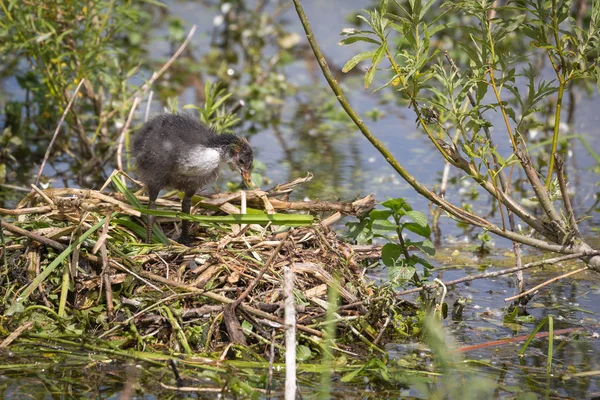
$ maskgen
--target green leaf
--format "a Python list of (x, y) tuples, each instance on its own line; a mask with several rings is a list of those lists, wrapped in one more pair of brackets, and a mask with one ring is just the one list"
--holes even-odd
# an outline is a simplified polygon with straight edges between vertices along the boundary
[(480, 103), (484, 97), (487, 92), (488, 86), (486, 82), (477, 82), (476, 99), (478, 104), (479, 103)]
[(389, 268), (387, 274), (389, 282), (399, 282), (397, 281), (403, 282), (407, 281), (413, 277), (416, 271), (416, 269), (414, 266), (406, 265), (405, 266), (403, 262), (401, 265), (396, 265)]
[(426, 240), (421, 242), (417, 242), (407, 241), (407, 247), (409, 244), (418, 248), (426, 254), (430, 256), (434, 256), (435, 254), (435, 249), (431, 241), (430, 240)]
[(356, 240), (357, 244), (369, 244), (373, 237), (373, 235), (368, 225), (370, 221), (366, 219), (359, 222), (349, 222), (345, 225), (349, 228), (347, 236), (352, 239)]
[(427, 269), (432, 269), (433, 267), (433, 265), (426, 259), (419, 257), (415, 255), (413, 255), (411, 256), (414, 261), (413, 265), (418, 263), (420, 264)]
[(366, 89), (370, 86), (377, 70), (378, 66), (381, 62), (385, 53), (385, 46), (381, 45), (376, 51), (373, 57), (372, 65), (367, 72), (365, 76), (365, 80), (364, 87)]
[(312, 353), (309, 347), (308, 347), (304, 345), (300, 345), (296, 346), (296, 355), (297, 359), (299, 362), (303, 362), (308, 360), (312, 357)]
[(426, 216), (420, 212), (409, 210), (411, 211), (407, 211), (405, 215), (410, 218), (417, 224), (422, 227), (426, 227), (428, 226), (428, 222)]
[(167, 5), (157, 0), (142, 0), (143, 2), (156, 6), (160, 7), (167, 8)]
[(379, 7), (380, 9), (380, 14), (383, 15), (387, 12), (388, 4), (388, 0), (382, 0)]
[(137, 198), (126, 186), (119, 178), (120, 177), (116, 175), (112, 175), (111, 180), (113, 184), (127, 199), (129, 203), (135, 207), (142, 207), (141, 202)]
[(373, 234), (380, 235), (384, 235), (390, 232), (395, 232), (398, 227), (396, 224), (391, 222), (387, 220), (376, 220), (372, 222), (371, 229), (373, 233)]
[(381, 45), (381, 42), (372, 38), (371, 38), (364, 36), (352, 36), (341, 40), (338, 44), (339, 45), (343, 46), (355, 43), (356, 42), (360, 41)]
[(368, 58), (372, 58), (374, 56), (375, 52), (373, 51), (371, 52), (366, 52), (358, 54), (353, 57), (343, 66), (342, 71), (344, 73), (346, 73), (352, 70), (359, 63), (364, 60)]
[(416, 234), (425, 238), (429, 237), (431, 233), (430, 227), (427, 225), (424, 227), (414, 222), (408, 222), (402, 224), (403, 229), (406, 229)]
[(382, 259), (385, 265), (389, 267), (395, 265), (398, 259), (402, 253), (402, 246), (398, 244), (388, 243), (383, 246), (381, 251)]
[(369, 215), (369, 217), (372, 221), (377, 220), (387, 220), (393, 213), (393, 211), (389, 210), (372, 210)]
[(386, 201), (382, 203), (383, 206), (392, 210), (396, 213), (399, 214), (404, 215), (404, 211), (411, 211), (412, 207), (402, 198), (398, 198), (392, 199), (391, 198)]

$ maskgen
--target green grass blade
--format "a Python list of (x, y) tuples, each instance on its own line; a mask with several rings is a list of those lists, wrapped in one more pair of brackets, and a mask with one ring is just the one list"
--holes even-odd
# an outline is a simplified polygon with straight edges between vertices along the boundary
[(547, 374), (550, 374), (553, 357), (553, 318), (552, 316), (548, 316), (548, 326), (549, 332), (548, 341), (548, 353), (546, 369)]
[(519, 352), (518, 356), (522, 357), (524, 354), (529, 345), (534, 338), (536, 334), (548, 320), (548, 316), (539, 323), (529, 336)]
[(222, 216), (190, 215), (178, 211), (162, 210), (152, 210), (145, 208), (135, 208), (140, 212), (156, 216), (184, 219), (195, 222), (220, 223), (227, 224), (257, 224), (264, 225), (271, 223), (275, 225), (294, 226), (306, 226), (311, 224), (314, 220), (313, 216), (306, 214), (282, 214), (284, 213), (268, 214), (264, 213), (258, 214), (238, 214)]
[(129, 230), (133, 232), (137, 237), (141, 238), (145, 238), (146, 232), (146, 228), (138, 223), (130, 219), (126, 218), (119, 218), (112, 220), (112, 222)]
[(133, 193), (126, 186), (119, 178), (120, 177), (116, 174), (111, 177), (112, 182), (119, 192), (120, 192), (126, 197), (129, 203), (135, 207), (142, 207), (141, 203)]
[[(112, 183), (114, 184), (118, 191), (122, 193), (127, 199), (130, 204), (139, 209), (142, 209), (142, 204), (133, 193), (126, 186), (119, 178), (117, 175), (113, 175), (111, 178)], [(153, 234), (153, 243), (157, 238), (160, 243), (165, 244), (169, 244), (169, 240), (163, 232), (158, 224), (154, 224), (152, 232)], [(140, 237), (145, 238), (145, 228), (140, 236)]]

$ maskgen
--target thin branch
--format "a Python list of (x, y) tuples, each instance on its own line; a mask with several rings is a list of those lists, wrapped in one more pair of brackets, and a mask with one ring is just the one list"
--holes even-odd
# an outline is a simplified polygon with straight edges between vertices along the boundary
[[(563, 261), (580, 258), (590, 255), (586, 253), (583, 252), (579, 253), (571, 254), (564, 256), (558, 257), (532, 262), (524, 265), (520, 267), (516, 267), (502, 270), (471, 275), (443, 283), (447, 286), (452, 286), (461, 283), (476, 280), (506, 275), (520, 270), (524, 270), (543, 265), (552, 264)], [(399, 292), (395, 294), (396, 298), (404, 295), (423, 291), (425, 289), (432, 289), (439, 285), (433, 283), (428, 285)], [(596, 254), (600, 254), (600, 252), (593, 252)]]
[(520, 161), (525, 172), (542, 208), (551, 221), (555, 223), (555, 227), (559, 230), (563, 238), (566, 233), (562, 225), (563, 222), (553, 205), (546, 188), (541, 182), (535, 170), (532, 165), (531, 158), (519, 149), (515, 149), (515, 154)]
[[(134, 100), (126, 121), (121, 131), (118, 142), (117, 153), (117, 164), (119, 171), (123, 171), (122, 155), (122, 151), (125, 139), (125, 136), (131, 123), (134, 114), (137, 107), (141, 101), (141, 98), (137, 95)], [(122, 177), (123, 183), (126, 178)]]
[(574, 234), (576, 238), (581, 239), (581, 237), (575, 217), (573, 208), (571, 204), (567, 189), (565, 176), (564, 173), (564, 162), (561, 157), (557, 152), (554, 156), (555, 158), (557, 171), (557, 177), (559, 184), (560, 190), (562, 195), (563, 203), (567, 216), (569, 223), (569, 228)]
[(27, 237), (38, 242), (55, 249), (59, 251), (63, 251), (68, 247), (58, 242), (38, 234), (31, 232), (7, 222), (3, 220), (0, 220), (0, 227), (5, 229), (16, 234)]
[(86, 79), (81, 79), (69, 101), (63, 113), (48, 147), (41, 165), (39, 169), (36, 178), (35, 183), (36, 187), (39, 183), (40, 178), (51, 151), (60, 129), (65, 119), (67, 114), (72, 106), (73, 102), (85, 80)]
[[(194, 25), (191, 29), (188, 35), (184, 41), (178, 49), (173, 55), (162, 67), (159, 71), (153, 73), (151, 77), (142, 87), (137, 89), (130, 97), (127, 101), (128, 102), (134, 98), (143, 94), (149, 90), (154, 83), (173, 63), (183, 52), (189, 43), (195, 32), (198, 26)], [(104, 121), (108, 120), (114, 116), (118, 111), (118, 109), (114, 109), (109, 113), (105, 116)]]
[(545, 286), (557, 281), (568, 277), (584, 271), (590, 268), (586, 266), (584, 267), (559, 276), (555, 277), (540, 284), (530, 289), (515, 296), (509, 297), (504, 299), (505, 302), (512, 301), (527, 295), (536, 291)]
[(147, 102), (147, 104), (144, 118), (144, 122), (147, 122), (149, 118), (150, 108), (151, 110), (151, 104), (153, 96), (154, 91), (150, 91)]

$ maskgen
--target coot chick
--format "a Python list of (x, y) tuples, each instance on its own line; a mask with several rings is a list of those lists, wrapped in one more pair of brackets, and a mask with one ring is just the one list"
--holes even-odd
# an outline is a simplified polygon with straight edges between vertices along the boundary
[[(250, 172), (253, 161), (253, 151), (245, 138), (229, 134), (218, 134), (190, 114), (161, 114), (147, 121), (137, 133), (133, 141), (132, 151), (136, 161), (136, 169), (138, 178), (147, 185), (149, 194), (149, 209), (156, 209), (155, 202), (160, 190), (167, 187), (174, 188), (183, 192), (182, 209), (184, 213), (190, 213), (191, 197), (201, 188), (215, 181), (218, 175), (220, 161), (226, 161), (238, 170), (247, 186), (251, 186)], [(189, 243), (189, 221), (183, 220), (179, 242), (185, 244)], [(150, 244), (155, 216), (148, 215), (146, 241)]]

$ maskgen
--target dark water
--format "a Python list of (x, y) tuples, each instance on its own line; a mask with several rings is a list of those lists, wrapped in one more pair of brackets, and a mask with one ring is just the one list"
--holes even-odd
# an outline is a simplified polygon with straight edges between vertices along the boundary
[[(514, 278), (510, 276), (476, 281), (454, 287), (450, 290), (447, 301), (450, 305), (461, 295), (468, 299), (462, 323), (446, 322), (450, 339), (457, 347), (528, 334), (548, 314), (554, 318), (554, 329), (585, 327), (584, 331), (555, 338), (553, 376), (544, 375), (548, 343), (547, 339), (535, 339), (522, 359), (518, 355), (522, 342), (475, 350), (462, 355), (465, 359), (480, 361), (479, 365), (470, 377), (481, 375), (493, 383), (483, 390), (482, 398), (503, 397), (510, 398), (534, 392), (538, 398), (590, 398), (600, 395), (600, 378), (596, 375), (564, 379), (567, 374), (600, 370), (600, 342), (597, 337), (600, 332), (600, 281), (597, 273), (585, 272), (542, 288), (530, 303), (527, 311), (536, 318), (534, 323), (504, 324), (505, 298), (516, 294)], [(299, 196), (330, 199), (348, 199), (373, 192), (380, 202), (388, 197), (404, 197), (418, 210), (428, 215), (428, 206), (393, 170), (355, 128), (316, 136), (311, 145), (311, 130), (304, 131), (302, 120), (298, 121), (298, 104), (294, 98), (287, 97), (283, 114), (290, 124), (282, 124), (279, 132), (268, 126), (250, 139), (259, 159), (266, 165), (265, 176), (275, 184), (311, 172), (315, 177), (313, 183), (300, 191)], [(367, 124), (408, 170), (420, 181), (430, 187), (439, 183), (443, 166), (424, 133), (417, 130), (412, 113), (393, 104), (381, 105), (383, 93), (371, 94), (362, 90), (361, 76), (344, 79), (343, 85), (351, 103), (361, 115), (375, 107), (383, 111), (383, 118)], [(53, 398), (51, 371), (63, 380), (72, 379), (73, 393), (88, 393), (84, 397), (118, 398), (124, 376), (136, 375), (120, 360), (117, 364), (109, 360), (88, 364), (83, 360), (66, 357), (59, 362), (32, 364), (20, 374), (0, 378), (4, 398)], [(509, 242), (495, 237), (491, 256), (480, 258), (464, 244), (478, 244), (473, 234), (467, 234), (448, 218), (442, 218), (442, 247), (433, 263), (440, 268), (433, 273), (444, 280), (456, 279), (467, 274), (512, 266)], [(302, 2), (317, 39), (331, 66), (339, 68), (359, 50), (353, 46), (338, 46), (341, 29), (349, 25), (344, 17), (372, 5), (370, 1), (348, 0), (315, 0)], [(569, 184), (575, 193), (574, 202), (580, 218), (589, 217), (581, 226), (587, 237), (598, 236), (592, 229), (600, 223), (599, 212), (590, 212), (598, 193), (598, 175), (591, 170), (595, 162), (579, 140), (573, 138), (571, 152), (578, 157), (566, 160), (574, 177)], [(209, 48), (213, 19), (217, 12), (198, 2), (166, 2), (171, 13), (182, 18), (187, 28), (196, 23), (199, 28), (193, 42), (198, 55)], [(600, 115), (597, 111), (600, 97), (597, 93), (589, 97), (581, 92), (578, 99), (574, 123), (569, 134), (581, 134), (596, 151), (600, 150)], [(392, 392), (374, 390), (370, 381), (359, 389), (335, 382), (336, 397), (363, 398), (399, 398), (403, 396), (429, 397), (426, 392), (408, 388)], [(298, 60), (286, 67), (285, 75), (295, 86), (326, 85), (318, 70), (313, 74), (307, 72), (307, 61)], [(566, 263), (558, 266), (526, 273), (526, 282), (529, 287), (582, 265)], [(136, 398), (163, 398), (164, 393), (148, 374), (140, 372), (140, 382), (150, 394)], [(457, 204), (467, 199), (470, 188), (463, 182), (450, 188), (447, 198)], [(287, 28), (305, 40), (294, 10), (290, 7), (282, 16)], [(400, 359), (413, 350), (404, 344), (387, 346), (391, 360)], [(166, 56), (171, 50), (166, 43), (157, 40), (152, 46), (152, 53)], [(490, 207), (486, 200), (473, 201), (475, 211), (485, 214)], [(194, 95), (191, 89), (179, 98), (180, 105), (194, 102)], [(485, 115), (501, 129), (502, 123), (499, 115)], [(213, 398), (214, 392), (195, 394), (194, 398)], [(298, 98), (308, 100), (312, 92), (306, 90)], [(541, 258), (542, 254), (526, 252), (528, 258)], [(217, 380), (209, 380), (207, 387), (218, 387)], [(310, 382), (304, 382), (305, 393), (311, 393)], [(165, 34), (165, 28), (157, 28), (153, 35)], [(499, 144), (502, 151), (508, 148), (507, 141)], [(81, 381), (98, 375), (96, 382)], [(155, 103), (153, 110), (157, 112), (163, 107)], [(87, 366), (89, 375), (79, 374)], [(386, 277), (383, 270), (374, 277)], [(155, 372), (163, 377), (168, 371)]]

